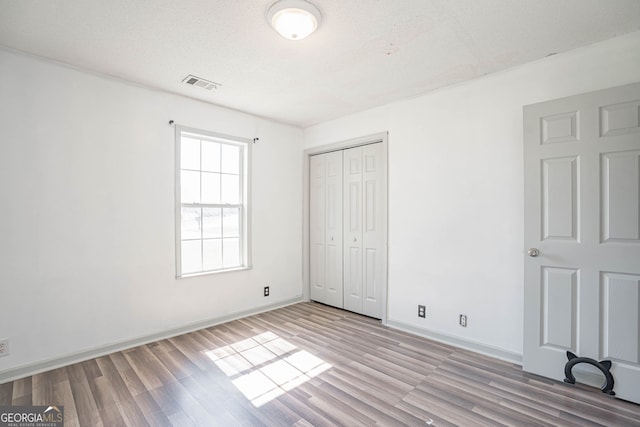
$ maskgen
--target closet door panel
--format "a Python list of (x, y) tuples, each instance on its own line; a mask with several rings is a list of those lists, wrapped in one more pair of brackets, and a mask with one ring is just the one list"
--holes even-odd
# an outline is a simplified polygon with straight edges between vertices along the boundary
[(345, 221), (344, 250), (345, 259), (344, 266), (344, 308), (361, 314), (363, 305), (363, 294), (362, 281), (363, 277), (362, 264), (363, 257), (362, 248), (362, 231), (363, 221), (362, 199), (362, 147), (356, 147), (344, 151), (344, 217)]
[(326, 302), (325, 278), (325, 180), (326, 158), (322, 155), (310, 157), (310, 299), (320, 302)]
[(386, 233), (386, 166), (383, 160), (383, 144), (370, 144), (362, 147), (362, 163), (363, 211), (362, 218), (363, 222), (362, 239), (363, 265), (363, 296), (361, 313), (372, 317), (381, 318), (383, 313), (383, 294), (386, 278), (386, 243), (385, 239)]
[(330, 305), (341, 308), (343, 307), (343, 202), (342, 198), (343, 186), (343, 155), (341, 151), (324, 154), (326, 163), (325, 176), (326, 201), (325, 212), (325, 240), (326, 248), (325, 252), (326, 266), (326, 297), (324, 302)]

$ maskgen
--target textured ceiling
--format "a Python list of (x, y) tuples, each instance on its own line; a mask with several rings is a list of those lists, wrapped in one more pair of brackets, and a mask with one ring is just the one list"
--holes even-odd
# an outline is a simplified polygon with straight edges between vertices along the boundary
[[(432, 90), (640, 29), (640, 0), (311, 0), (321, 11), (323, 18), (318, 31), (303, 41), (289, 41), (278, 35), (268, 24), (265, 14), (273, 0), (0, 0), (0, 45), (135, 82), (303, 127), (319, 122)], [(180, 83), (188, 73), (223, 84), (219, 89), (208, 91)]]

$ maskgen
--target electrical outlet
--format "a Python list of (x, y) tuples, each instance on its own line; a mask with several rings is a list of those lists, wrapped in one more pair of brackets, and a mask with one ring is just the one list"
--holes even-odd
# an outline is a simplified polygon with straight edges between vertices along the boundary
[(426, 316), (426, 307), (423, 305), (418, 305), (418, 317), (425, 318)]
[(267, 297), (269, 296), (270, 292), (269, 286), (265, 286), (264, 289), (264, 296)]
[(0, 340), (0, 357), (9, 355), (9, 340), (7, 339), (3, 339), (5, 340)]
[(463, 314), (460, 314), (459, 318), (459, 322), (460, 326), (465, 327), (467, 326), (467, 316)]

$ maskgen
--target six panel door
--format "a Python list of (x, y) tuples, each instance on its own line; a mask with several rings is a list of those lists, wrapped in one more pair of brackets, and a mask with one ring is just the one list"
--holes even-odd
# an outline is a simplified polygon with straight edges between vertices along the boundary
[(342, 185), (342, 152), (338, 151), (310, 157), (310, 296), (312, 300), (343, 308), (342, 247)]
[[(526, 371), (563, 381), (567, 350), (581, 357), (611, 361), (616, 396), (640, 404), (640, 83), (527, 106), (524, 110), (525, 164), (525, 244), (531, 255), (525, 254), (525, 286), (523, 367)], [(604, 382), (604, 375), (584, 369), (581, 375), (586, 383), (591, 376)]]
[(309, 170), (310, 178), (310, 218), (309, 222), (310, 226), (310, 267), (309, 271), (310, 277), (310, 299), (320, 302), (326, 302), (325, 261), (325, 192), (325, 180), (326, 156), (317, 155), (310, 158), (310, 166)]
[(383, 292), (386, 275), (385, 243), (386, 229), (386, 212), (385, 189), (386, 178), (382, 144), (372, 144), (344, 150), (344, 227), (345, 231), (344, 248), (344, 308), (376, 318), (381, 318), (383, 313)]
[(326, 259), (326, 289), (325, 304), (343, 308), (343, 210), (342, 205), (343, 171), (343, 152), (338, 151), (325, 154), (326, 162), (326, 170), (325, 193), (326, 203), (325, 210), (326, 214), (325, 229)]

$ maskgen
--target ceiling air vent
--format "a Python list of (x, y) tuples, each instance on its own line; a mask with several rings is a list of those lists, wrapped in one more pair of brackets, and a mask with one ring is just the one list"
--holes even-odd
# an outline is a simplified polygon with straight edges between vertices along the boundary
[(207, 90), (217, 89), (222, 84), (214, 82), (192, 75), (188, 75), (188, 76), (184, 78), (182, 82), (190, 85), (199, 87), (203, 88)]

